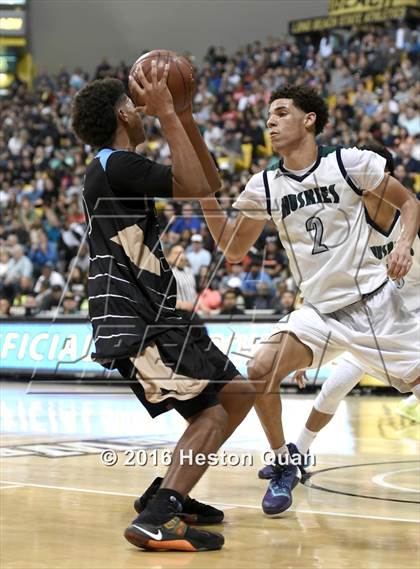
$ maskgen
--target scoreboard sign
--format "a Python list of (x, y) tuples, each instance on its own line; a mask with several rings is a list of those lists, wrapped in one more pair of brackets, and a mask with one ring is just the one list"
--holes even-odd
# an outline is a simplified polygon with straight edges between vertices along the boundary
[(401, 20), (408, 18), (415, 20), (420, 18), (419, 0), (330, 0), (328, 16), (324, 16), (313, 18), (290, 21), (289, 30), (292, 35), (305, 34), (315, 32), (321, 32), (325, 30), (337, 28), (347, 28), (353, 26), (360, 26), (383, 22), (390, 20)]
[(17, 37), (22, 37), (26, 36), (26, 14), (24, 11), (14, 10), (0, 10), (0, 37), (10, 36)]
[(407, 7), (412, 6), (418, 6), (418, 0), (329, 0), (329, 5), (328, 16), (334, 16), (352, 13), (361, 13), (373, 10), (387, 10), (391, 8)]

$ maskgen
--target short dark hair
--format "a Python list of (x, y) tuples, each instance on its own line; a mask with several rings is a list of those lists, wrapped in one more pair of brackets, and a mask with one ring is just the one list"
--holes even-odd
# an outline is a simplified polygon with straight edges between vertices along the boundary
[(395, 165), (394, 159), (391, 153), (387, 148), (379, 144), (373, 143), (369, 143), (359, 148), (362, 150), (367, 150), (375, 153), (385, 158), (386, 162), (386, 168), (392, 177), (394, 175)]
[(302, 85), (286, 85), (271, 94), (270, 100), (270, 104), (277, 99), (283, 98), (292, 100), (295, 106), (306, 113), (313, 112), (316, 114), (315, 133), (317, 135), (322, 132), (328, 120), (328, 108), (323, 98), (312, 88)]
[(112, 144), (117, 130), (117, 119), (115, 110), (117, 102), (119, 102), (125, 93), (125, 89), (123, 84), (120, 80), (113, 78), (108, 78), (100, 80), (96, 80), (83, 87), (76, 95), (73, 101), (72, 110), (72, 126), (77, 136), (84, 142), (96, 148), (100, 148)]

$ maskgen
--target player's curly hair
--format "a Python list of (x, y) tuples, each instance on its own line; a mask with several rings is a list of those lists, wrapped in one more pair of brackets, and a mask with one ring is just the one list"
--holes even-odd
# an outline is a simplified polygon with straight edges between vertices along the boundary
[(274, 100), (282, 98), (292, 100), (295, 106), (306, 113), (313, 112), (316, 114), (315, 133), (317, 135), (322, 132), (328, 121), (328, 109), (327, 105), (321, 96), (313, 89), (304, 85), (285, 85), (271, 94), (270, 99), (270, 105)]
[(125, 89), (123, 84), (120, 80), (112, 78), (108, 78), (100, 80), (96, 80), (88, 84), (77, 93), (73, 100), (71, 117), (73, 129), (78, 137), (84, 142), (95, 148), (99, 148), (112, 145), (117, 129), (116, 105), (121, 99), (125, 93)]

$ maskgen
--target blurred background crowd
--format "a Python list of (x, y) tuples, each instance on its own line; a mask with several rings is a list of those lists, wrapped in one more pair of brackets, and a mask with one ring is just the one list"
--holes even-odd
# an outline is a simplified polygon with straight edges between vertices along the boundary
[[(268, 100), (272, 91), (287, 83), (306, 84), (314, 87), (327, 100), (330, 110), (330, 120), (318, 143), (360, 146), (373, 141), (386, 146), (395, 157), (395, 175), (406, 187), (420, 195), (419, 41), (419, 34), (402, 23), (359, 30), (337, 30), (313, 42), (309, 36), (298, 40), (270, 38), (265, 42), (256, 41), (230, 55), (221, 47), (210, 47), (204, 62), (197, 70), (197, 88), (194, 100), (194, 114), (209, 148), (217, 160), (225, 185), (219, 199), (230, 215), (236, 215), (230, 205), (243, 189), (250, 175), (275, 163), (265, 125)], [(71, 130), (70, 109), (73, 95), (91, 79), (114, 76), (127, 83), (128, 63), (114, 64), (103, 58), (92, 78), (81, 68), (72, 70), (62, 69), (55, 77), (40, 71), (31, 89), (21, 83), (15, 84), (9, 97), (0, 100), (0, 205), (2, 212), (0, 223), (0, 315), (40, 315), (58, 311), (62, 314), (86, 314), (89, 255), (84, 240), (85, 222), (81, 200), (81, 187), (86, 166), (94, 156), (94, 150), (77, 142)], [(284, 315), (293, 310), (296, 302), (296, 287), (290, 274), (286, 257), (274, 226), (270, 223), (242, 263), (230, 264), (222, 258), (203, 221), (198, 203), (160, 200), (156, 204), (163, 233), (162, 244), (177, 277), (180, 308), (197, 311), (203, 315), (239, 315), (249, 311)], [(139, 151), (162, 163), (170, 163), (170, 152), (155, 119), (145, 116), (147, 141)]]

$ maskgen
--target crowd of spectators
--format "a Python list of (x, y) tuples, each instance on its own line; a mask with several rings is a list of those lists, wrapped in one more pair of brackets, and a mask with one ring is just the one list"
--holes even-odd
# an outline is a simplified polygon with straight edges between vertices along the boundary
[[(217, 160), (225, 187), (219, 198), (228, 215), (236, 215), (231, 205), (253, 173), (267, 167), (274, 159), (265, 127), (268, 100), (271, 92), (286, 83), (307, 84), (318, 90), (329, 103), (330, 121), (318, 140), (322, 144), (362, 145), (373, 141), (385, 145), (393, 154), (396, 164), (395, 175), (411, 190), (420, 192), (419, 48), (419, 34), (402, 23), (388, 25), (366, 29), (336, 30), (315, 41), (308, 37), (278, 39), (270, 38), (264, 43), (256, 41), (229, 55), (220, 47), (209, 49), (204, 62), (197, 70), (197, 88), (194, 100), (194, 114), (208, 146)], [(41, 70), (31, 87), (16, 81), (9, 96), (0, 100), (0, 206), (3, 213), (0, 225), (0, 314), (33, 315), (59, 310), (62, 314), (87, 313), (86, 292), (89, 255), (84, 241), (85, 222), (81, 198), (81, 186), (85, 168), (94, 155), (93, 149), (79, 143), (71, 131), (70, 108), (73, 96), (89, 79), (114, 76), (127, 83), (128, 66), (124, 63), (113, 65), (105, 58), (92, 77), (80, 68), (70, 71), (63, 67), (55, 77)], [(289, 272), (288, 263), (274, 226), (268, 223), (262, 235), (241, 264), (230, 264), (221, 257), (201, 216), (199, 205), (192, 201), (182, 203), (162, 200), (157, 202), (161, 227), (167, 229), (161, 239), (163, 246), (178, 274), (181, 304), (206, 315), (219, 314), (236, 315), (248, 310), (287, 314), (295, 307), (296, 286)], [(169, 149), (154, 118), (145, 117), (147, 141), (139, 150), (162, 163), (170, 163)]]

